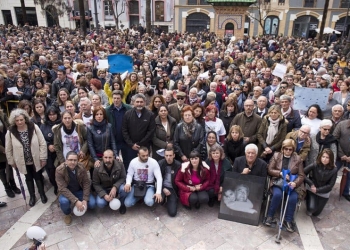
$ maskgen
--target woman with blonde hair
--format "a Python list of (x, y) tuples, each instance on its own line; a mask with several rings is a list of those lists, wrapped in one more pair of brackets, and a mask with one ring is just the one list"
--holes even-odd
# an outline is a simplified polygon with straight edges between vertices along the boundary
[(124, 90), (123, 90), (124, 92), (123, 103), (127, 103), (129, 104), (131, 100), (131, 97), (137, 93), (138, 82), (138, 78), (137, 73), (133, 72), (125, 79)]
[(227, 135), (224, 145), (224, 151), (227, 158), (233, 163), (237, 157), (243, 156), (245, 151), (245, 145), (243, 139), (244, 139), (244, 135), (242, 129), (239, 125), (233, 125), (230, 129), (228, 134)]
[(259, 154), (263, 158), (268, 162), (271, 157), (275, 151), (279, 151), (281, 147), (283, 141), (287, 133), (287, 127), (288, 121), (282, 115), (281, 111), (279, 106), (274, 105), (269, 108), (268, 113), (263, 119), (260, 127), (257, 134), (257, 138), (259, 142)]
[[(282, 178), (286, 179), (289, 188), (296, 190), (298, 188), (300, 193), (304, 192), (303, 184), (305, 177), (303, 167), (303, 163), (300, 157), (295, 151), (296, 149), (296, 144), (294, 140), (290, 139), (287, 139), (282, 142), (282, 147), (281, 152), (275, 152), (268, 166), (268, 173), (272, 178), (271, 182), (272, 193), (272, 197), (269, 209), (268, 208), (267, 219), (264, 225), (270, 226), (276, 222), (274, 215), (281, 202), (282, 198), (282, 188), (278, 184)], [(294, 232), (293, 219), (296, 206), (298, 198), (298, 191), (290, 192), (283, 224), (288, 232)], [(290, 182), (290, 175), (297, 175), (296, 179)], [(283, 170), (286, 170), (290, 173), (284, 176), (283, 175)]]

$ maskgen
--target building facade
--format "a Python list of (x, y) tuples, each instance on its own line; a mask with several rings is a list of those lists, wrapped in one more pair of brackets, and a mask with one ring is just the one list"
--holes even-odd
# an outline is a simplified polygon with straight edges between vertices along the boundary
[[(124, 29), (140, 24), (146, 26), (146, 0), (84, 0), (85, 14), (85, 19), (88, 27), (94, 28), (98, 24), (102, 27), (109, 28), (113, 28), (117, 26)], [(35, 25), (49, 27), (58, 23), (61, 27), (76, 28), (80, 26), (80, 16), (78, 0), (70, 0), (64, 1), (69, 8), (60, 16), (55, 21), (47, 11), (43, 10), (40, 5), (35, 5), (33, 0), (25, 0), (27, 18), (30, 25)], [(151, 0), (151, 22), (152, 26), (161, 26), (164, 31), (173, 32), (174, 16), (174, 0)], [(1, 0), (0, 24), (23, 25), (23, 21), (20, 0)], [(56, 6), (44, 6), (44, 9), (48, 8), (49, 11)], [(97, 12), (97, 18), (94, 17)]]

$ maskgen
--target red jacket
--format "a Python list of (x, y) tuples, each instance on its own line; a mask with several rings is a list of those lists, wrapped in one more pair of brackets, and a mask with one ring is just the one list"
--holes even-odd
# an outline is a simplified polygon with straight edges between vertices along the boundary
[[(186, 162), (182, 164), (181, 169), (177, 174), (175, 179), (175, 183), (179, 190), (179, 197), (182, 204), (186, 206), (189, 206), (189, 196), (193, 193), (189, 190), (191, 189), (187, 186), (192, 186), (191, 177), (191, 172), (189, 168), (189, 162)], [(200, 191), (202, 191), (207, 190), (209, 183), (210, 177), (209, 166), (204, 162), (202, 162), (201, 170), (201, 174), (200, 176), (202, 187), (201, 185)]]

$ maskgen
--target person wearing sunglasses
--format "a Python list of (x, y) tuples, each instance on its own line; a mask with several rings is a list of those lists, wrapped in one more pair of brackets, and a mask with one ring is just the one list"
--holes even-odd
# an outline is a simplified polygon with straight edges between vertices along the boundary
[[(297, 146), (294, 140), (290, 139), (287, 139), (282, 142), (282, 148), (280, 152), (275, 152), (268, 166), (268, 175), (272, 177), (272, 179), (270, 183), (270, 187), (272, 191), (272, 197), (270, 205), (268, 209), (267, 217), (265, 225), (270, 226), (276, 222), (274, 215), (280, 204), (282, 200), (282, 188), (274, 184), (281, 178), (283, 178), (283, 174), (282, 170), (290, 170), (290, 174), (285, 175), (285, 179), (287, 180), (288, 186), (292, 188), (296, 191), (290, 193), (288, 201), (286, 205), (287, 207), (283, 225), (288, 232), (294, 232), (293, 218), (298, 198), (298, 193), (306, 193), (302, 185), (304, 181), (305, 177), (303, 169), (303, 163), (300, 157), (295, 151)], [(297, 174), (297, 178), (293, 181), (289, 181), (290, 175), (294, 175)]]
[(185, 104), (186, 97), (186, 93), (181, 91), (180, 91), (176, 93), (176, 96), (177, 102), (168, 106), (169, 111), (169, 115), (175, 119), (177, 123), (179, 123), (181, 119), (181, 112), (184, 107), (188, 106), (189, 105)]
[(331, 149), (334, 155), (337, 155), (337, 148), (336, 139), (330, 132), (332, 128), (333, 124), (331, 120), (327, 119), (323, 119), (320, 124), (320, 129), (318, 133), (310, 136), (311, 140), (311, 146), (310, 151), (306, 160), (306, 166), (313, 164), (316, 160), (319, 154), (323, 149), (327, 148)]

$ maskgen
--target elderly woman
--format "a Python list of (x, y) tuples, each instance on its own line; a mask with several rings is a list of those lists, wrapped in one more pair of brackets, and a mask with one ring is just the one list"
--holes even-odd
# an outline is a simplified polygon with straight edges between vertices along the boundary
[(41, 131), (38, 126), (31, 122), (27, 112), (21, 109), (16, 109), (11, 112), (9, 120), (10, 126), (6, 134), (6, 142), (5, 151), (9, 166), (10, 164), (14, 169), (18, 168), (19, 172), (25, 175), (26, 182), (30, 196), (29, 204), (31, 207), (35, 205), (36, 201), (34, 185), (34, 179), (35, 181), (43, 204), (48, 200), (45, 194), (42, 176), (42, 168), (46, 165), (47, 157), (47, 147), (45, 139)]
[(101, 159), (105, 150), (109, 149), (113, 151), (115, 156), (118, 156), (115, 140), (112, 129), (112, 125), (108, 123), (106, 112), (104, 108), (100, 106), (95, 108), (93, 112), (93, 118), (91, 123), (87, 130), (87, 138), (89, 151), (91, 156), (94, 161), (94, 167), (96, 168), (100, 167), (102, 163)]
[(200, 153), (197, 151), (192, 151), (189, 155), (189, 162), (183, 163), (175, 178), (175, 183), (179, 190), (179, 198), (181, 202), (185, 208), (190, 209), (193, 205), (197, 209), (199, 209), (201, 203), (206, 203), (210, 200), (208, 194), (206, 191), (209, 185), (210, 177), (209, 167), (206, 163), (201, 161)]
[(206, 133), (213, 131), (217, 134), (217, 140), (221, 142), (223, 145), (225, 138), (226, 132), (225, 127), (221, 119), (217, 117), (218, 113), (218, 110), (215, 105), (208, 105), (206, 108), (205, 127)]
[(104, 106), (109, 104), (107, 96), (102, 88), (102, 84), (100, 80), (96, 79), (92, 79), (90, 80), (90, 84), (91, 92), (90, 90), (89, 95), (93, 96), (95, 94), (99, 96), (100, 96), (101, 100), (101, 105)]
[(318, 156), (316, 161), (304, 169), (305, 175), (306, 175), (305, 180), (307, 191), (306, 201), (307, 209), (309, 215), (318, 216), (322, 211), (329, 199), (330, 193), (335, 184), (337, 176), (337, 169), (334, 163), (335, 161), (333, 152), (329, 148), (325, 148)]
[(221, 201), (222, 193), (222, 186), (224, 179), (226, 171), (232, 171), (232, 167), (229, 160), (225, 158), (225, 154), (223, 149), (220, 145), (216, 144), (211, 147), (209, 151), (209, 156), (205, 163), (211, 168), (209, 169), (210, 175), (209, 185), (207, 189), (209, 199), (208, 203), (209, 207), (213, 207), (216, 197), (218, 201)]
[(267, 163), (275, 151), (279, 151), (287, 133), (287, 125), (288, 121), (286, 121), (280, 110), (280, 106), (274, 105), (269, 108), (268, 113), (262, 120), (262, 123), (258, 131), (257, 136), (259, 143), (259, 154), (262, 158), (266, 158)]
[[(294, 189), (294, 191), (290, 193), (285, 216), (283, 224), (288, 232), (294, 232), (294, 227), (292, 223), (295, 210), (298, 198), (298, 194), (295, 189), (301, 189), (305, 178), (302, 161), (295, 151), (296, 147), (294, 140), (290, 139), (283, 140), (281, 152), (275, 152), (268, 166), (268, 173), (272, 178), (272, 197), (270, 206), (268, 210), (266, 224), (267, 226), (271, 226), (275, 222), (274, 215), (281, 202), (282, 198), (282, 188), (276, 185), (273, 185), (273, 183), (277, 183), (280, 178), (283, 178), (283, 174), (282, 170), (289, 170), (290, 174), (286, 175), (285, 178), (288, 183), (288, 187)], [(297, 178), (293, 181), (289, 181), (291, 175), (297, 175)]]
[(305, 115), (302, 117), (301, 122), (302, 125), (308, 125), (311, 127), (311, 131), (310, 134), (313, 135), (318, 133), (319, 131), (321, 121), (323, 118), (323, 114), (321, 109), (319, 105), (315, 104), (312, 104), (308, 109)]
[(316, 134), (310, 136), (311, 140), (311, 146), (310, 151), (307, 158), (306, 159), (306, 166), (313, 164), (316, 160), (318, 156), (323, 150), (323, 149), (328, 148), (332, 151), (334, 155), (337, 155), (337, 140), (330, 132), (333, 125), (331, 120), (325, 119), (321, 121), (320, 126), (320, 131)]
[(164, 158), (160, 156), (157, 152), (158, 150), (173, 146), (173, 140), (174, 134), (177, 124), (175, 119), (170, 116), (168, 112), (168, 108), (164, 105), (163, 104), (159, 107), (158, 112), (158, 116), (155, 118), (156, 128), (152, 141), (153, 142), (152, 146), (153, 152), (153, 158), (157, 160), (158, 161)]
[(184, 121), (177, 125), (174, 135), (174, 146), (176, 150), (176, 154), (179, 159), (183, 162), (187, 162), (189, 158), (191, 151), (195, 150), (201, 152), (204, 145), (204, 140), (205, 136), (204, 129), (194, 118), (193, 109), (189, 106), (187, 106), (182, 109), (181, 114), (182, 112), (182, 120)]

